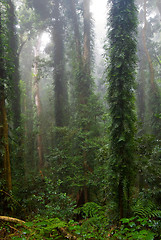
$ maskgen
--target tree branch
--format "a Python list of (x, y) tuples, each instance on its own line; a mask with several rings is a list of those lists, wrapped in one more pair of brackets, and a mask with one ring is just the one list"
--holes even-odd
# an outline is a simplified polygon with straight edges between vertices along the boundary
[(23, 41), (19, 48), (18, 52), (17, 53), (18, 58), (19, 57), (23, 47), (28, 40), (28, 38), (24, 41)]
[(18, 224), (16, 223), (23, 225), (25, 224), (25, 221), (19, 219), (6, 216), (0, 216), (0, 221), (10, 222), (14, 223)]

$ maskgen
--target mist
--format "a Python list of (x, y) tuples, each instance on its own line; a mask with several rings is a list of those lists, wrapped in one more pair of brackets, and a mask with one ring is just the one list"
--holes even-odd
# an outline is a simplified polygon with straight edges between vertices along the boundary
[(148, 0), (118, 0), (12, 0), (4, 1), (0, 0), (0, 174), (0, 239), (101, 239), (160, 239), (161, 229), (160, 222), (161, 190), (161, 63), (161, 5), (159, 0), (152, 1)]

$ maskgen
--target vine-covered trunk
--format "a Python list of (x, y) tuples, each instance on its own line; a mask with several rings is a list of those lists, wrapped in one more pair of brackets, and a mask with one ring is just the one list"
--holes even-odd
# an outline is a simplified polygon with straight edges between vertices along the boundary
[(70, 0), (70, 4), (72, 24), (74, 33), (75, 47), (76, 52), (75, 57), (75, 63), (74, 67), (75, 77), (75, 82), (76, 102), (77, 120), (78, 128), (80, 128), (82, 132), (82, 136), (80, 145), (85, 145), (81, 147), (81, 153), (82, 165), (84, 173), (84, 184), (77, 194), (77, 205), (79, 206), (89, 201), (89, 190), (87, 184), (88, 178), (89, 164), (87, 148), (86, 143), (87, 138), (90, 131), (89, 111), (89, 107), (88, 105), (90, 97), (92, 90), (91, 77), (90, 75), (91, 71), (90, 67), (91, 51), (91, 25), (90, 4), (90, 0), (83, 0), (83, 37), (81, 40), (81, 32), (76, 9), (76, 4), (75, 0)]
[(110, 47), (109, 45), (110, 53), (110, 63), (108, 69), (108, 85), (109, 83), (108, 95), (109, 109), (111, 118), (110, 135), (110, 158), (108, 163), (109, 191), (110, 201), (112, 197), (115, 214), (121, 218), (129, 215), (130, 211), (130, 205), (131, 193), (134, 171), (134, 146), (135, 124), (136, 117), (135, 112), (134, 92), (135, 78), (136, 52), (136, 32), (137, 22), (135, 0), (121, 0), (119, 1), (111, 0), (110, 21), (110, 30), (109, 35)]
[(76, 5), (75, 0), (70, 0), (71, 15), (73, 28), (74, 30), (74, 34), (76, 49), (77, 63), (78, 65), (82, 63), (81, 45), (80, 35), (79, 28), (78, 20), (76, 10)]

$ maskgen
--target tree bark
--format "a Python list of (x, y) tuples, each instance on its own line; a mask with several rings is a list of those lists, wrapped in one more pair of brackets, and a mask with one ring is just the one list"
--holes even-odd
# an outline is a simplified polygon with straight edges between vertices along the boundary
[(73, 26), (74, 30), (75, 43), (76, 47), (76, 53), (78, 60), (79, 65), (82, 61), (81, 47), (80, 36), (79, 27), (77, 15), (76, 10), (75, 0), (70, 0), (71, 9), (72, 19)]
[(137, 90), (137, 111), (138, 119), (141, 124), (141, 128), (139, 130), (139, 134), (143, 134), (145, 131), (145, 60), (146, 60), (142, 51), (140, 49), (140, 54), (139, 59), (140, 57), (139, 68), (139, 78)]
[(3, 161), (4, 173), (7, 186), (8, 190), (10, 191), (12, 188), (11, 168), (10, 163), (9, 143), (8, 138), (8, 130), (7, 115), (5, 106), (5, 102), (4, 91), (3, 87), (0, 87), (0, 122), (0, 129), (1, 127), (0, 136), (0, 145), (1, 143), (3, 153), (2, 154)]
[(144, 0), (144, 25), (142, 33), (143, 44), (145, 53), (147, 57), (149, 66), (150, 74), (150, 81), (152, 89), (153, 90), (155, 90), (154, 75), (154, 70), (152, 60), (150, 55), (148, 49), (146, 41), (146, 37), (147, 25), (147, 18), (146, 16), (147, 10), (146, 8), (147, 0)]
[(25, 223), (25, 221), (19, 219), (6, 216), (0, 216), (0, 219), (1, 221), (10, 222), (12, 223), (24, 225)]
[[(86, 133), (90, 131), (90, 125), (88, 121), (89, 117), (89, 113), (87, 107), (91, 91), (90, 63), (91, 53), (90, 54), (91, 34), (90, 23), (91, 19), (90, 12), (90, 0), (83, 0), (83, 22), (84, 26), (83, 31), (83, 40), (81, 44), (81, 39), (80, 35), (79, 24), (76, 9), (76, 5), (75, 0), (70, 0), (70, 4), (72, 23), (74, 32), (74, 36), (76, 49), (76, 73), (77, 71), (75, 82), (76, 80), (77, 103), (78, 121), (79, 126), (82, 130), (82, 134), (86, 135)], [(84, 185), (79, 191), (77, 195), (77, 206), (80, 206), (88, 201), (88, 197), (89, 193), (86, 181), (88, 173), (89, 166), (88, 165), (88, 155), (86, 150), (82, 149), (82, 163), (84, 174)], [(88, 122), (83, 123), (85, 118)], [(83, 137), (82, 142), (85, 141), (85, 137)]]
[(88, 74), (90, 74), (90, 50), (91, 36), (90, 21), (91, 21), (90, 12), (90, 0), (84, 0), (83, 3), (83, 11), (84, 15), (83, 13), (84, 19), (84, 51), (83, 55), (85, 68)]
[[(15, 27), (16, 22), (15, 15), (14, 5), (12, 1), (10, 0), (9, 1), (8, 10), (9, 22), (8, 20), (9, 36), (9, 46), (11, 51), (10, 54), (11, 59), (13, 66), (13, 71), (11, 79), (12, 80), (13, 92), (12, 101), (13, 119), (13, 127), (15, 131), (21, 124), (21, 115), (20, 96), (20, 91), (19, 84), (20, 80), (19, 69), (19, 64), (18, 45), (18, 40)], [(22, 142), (18, 143), (21, 144), (21, 143)]]
[(37, 111), (38, 125), (37, 143), (37, 147), (39, 159), (38, 167), (40, 171), (43, 168), (44, 164), (44, 158), (43, 147), (42, 130), (41, 115), (42, 117), (42, 107), (40, 98), (39, 85), (38, 67), (38, 51), (40, 44), (38, 40), (38, 43), (34, 50), (35, 59), (34, 62), (34, 79), (35, 97), (35, 103)]
[(68, 100), (67, 87), (65, 76), (65, 69), (64, 52), (63, 25), (63, 23), (61, 17), (60, 8), (60, 4), (58, 0), (55, 0), (54, 3), (52, 17), (54, 18), (52, 35), (54, 44), (54, 80), (55, 108), (54, 106), (55, 112), (55, 121), (56, 127), (63, 127), (67, 125), (68, 123), (68, 115), (67, 104)]
[[(2, 147), (0, 154), (0, 156), (3, 162), (4, 174), (8, 190), (11, 190), (12, 188), (11, 168), (10, 163), (9, 142), (8, 139), (8, 126), (6, 109), (5, 102), (5, 93), (4, 84), (3, 82), (5, 78), (5, 72), (3, 55), (3, 53), (4, 55), (2, 43), (0, 46), (0, 147)], [(2, 41), (2, 37), (1, 37), (3, 33), (1, 23), (1, 12), (0, 14), (0, 42)]]

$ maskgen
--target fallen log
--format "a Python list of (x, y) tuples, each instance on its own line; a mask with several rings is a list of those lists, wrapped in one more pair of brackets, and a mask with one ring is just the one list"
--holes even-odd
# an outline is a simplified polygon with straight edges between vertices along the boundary
[(25, 224), (25, 221), (19, 219), (6, 216), (0, 216), (0, 221), (11, 222), (11, 223), (15, 223), (18, 224), (16, 223), (23, 225)]

